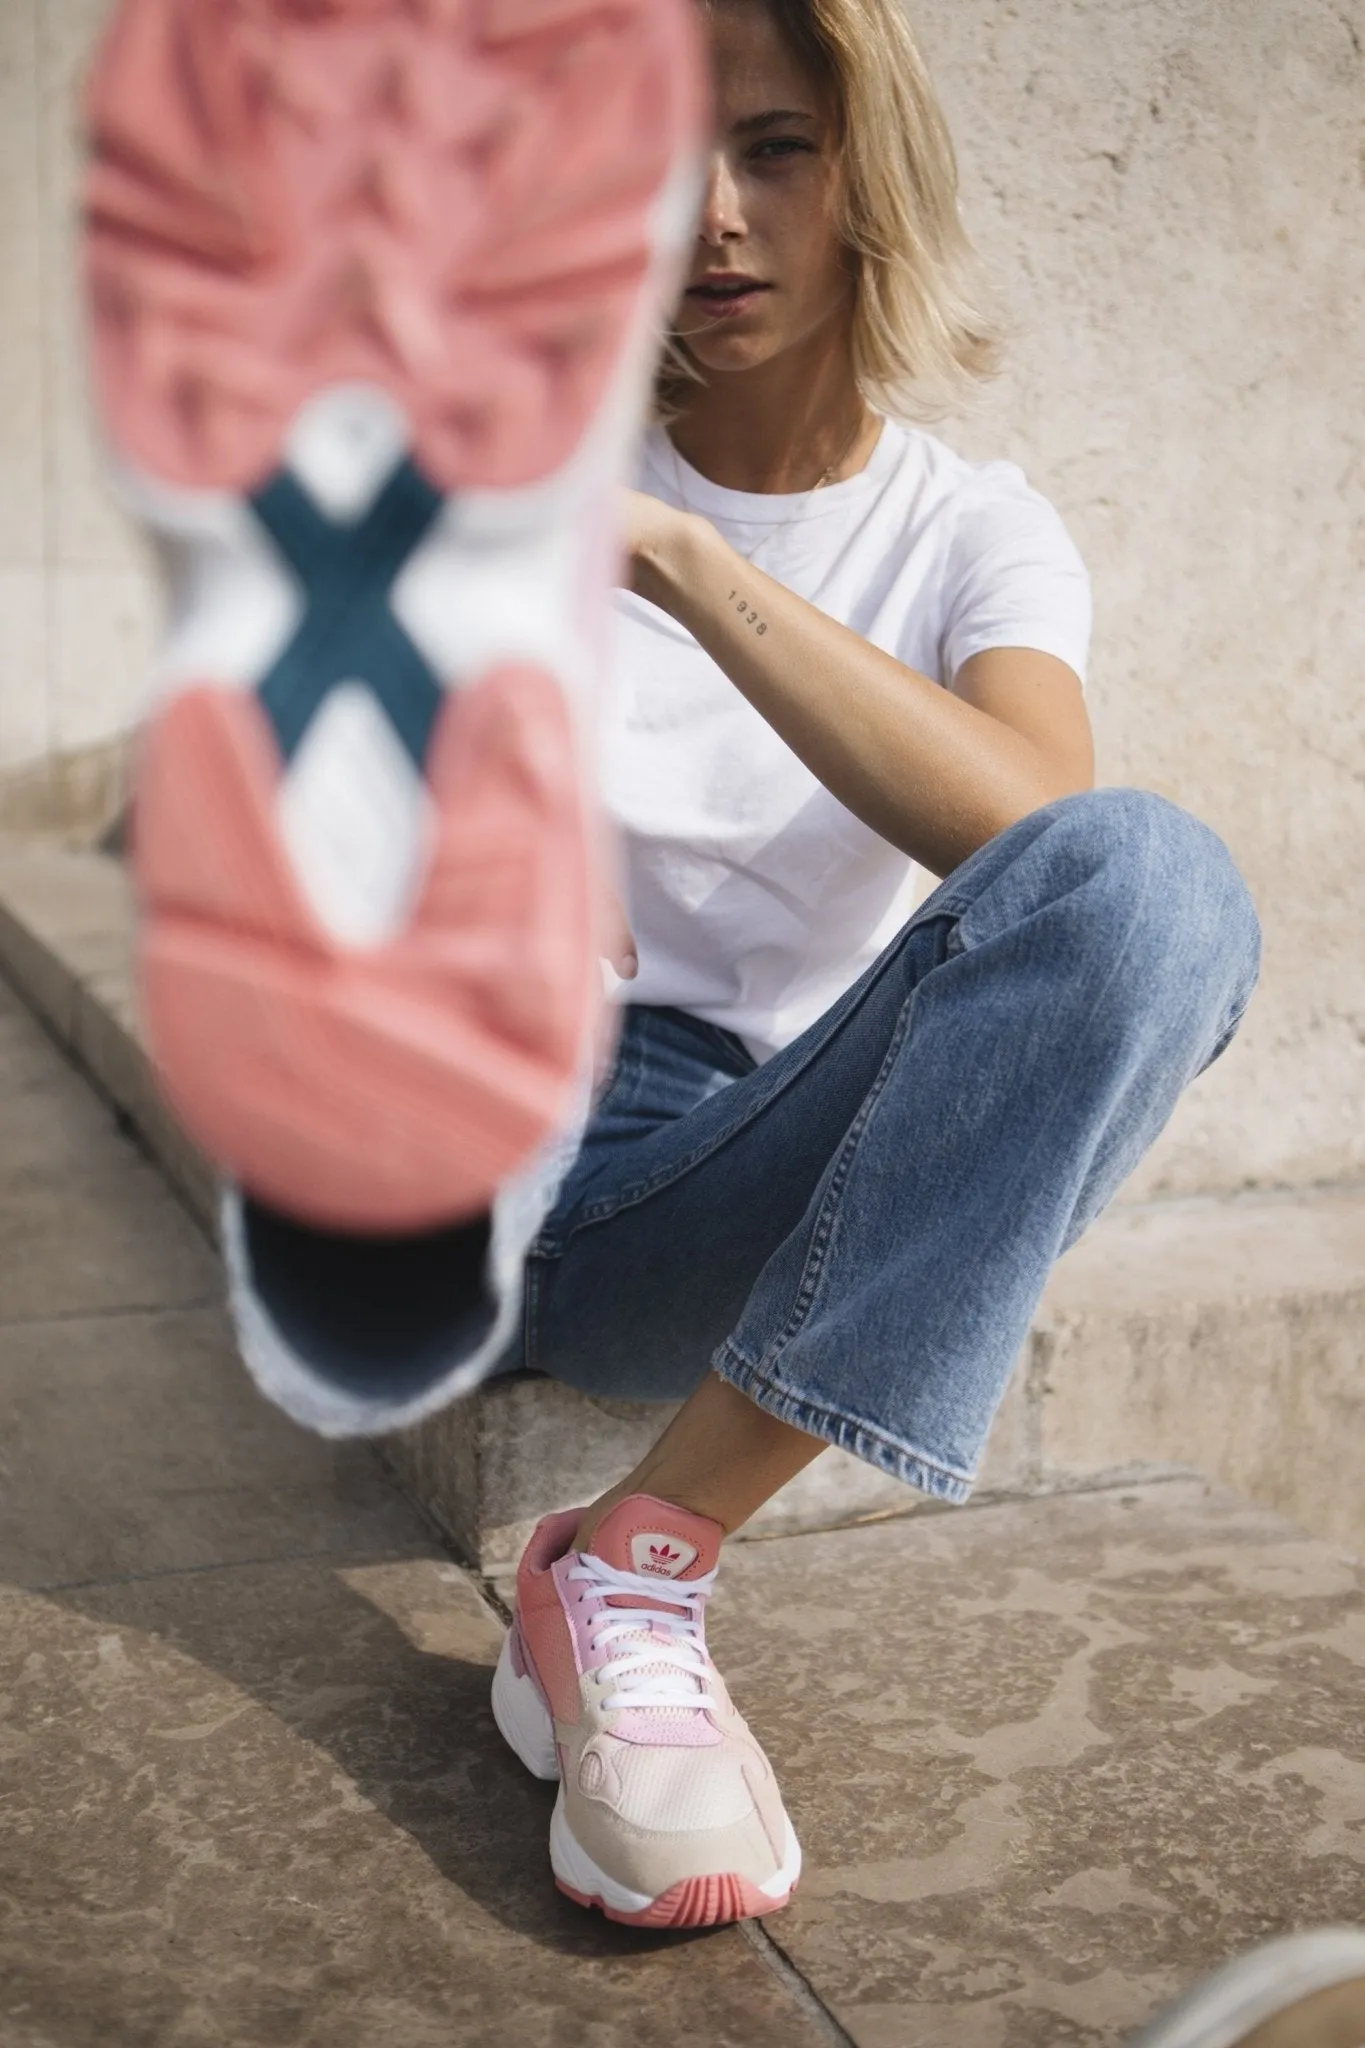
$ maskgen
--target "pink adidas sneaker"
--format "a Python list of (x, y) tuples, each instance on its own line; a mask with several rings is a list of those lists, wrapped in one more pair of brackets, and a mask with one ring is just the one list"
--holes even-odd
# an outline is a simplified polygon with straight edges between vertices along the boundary
[(516, 1612), (493, 1683), (493, 1713), (505, 1739), (535, 1776), (561, 1782), (550, 1830), (550, 1862), (559, 1888), (581, 1904), (599, 1906), (612, 1920), (647, 1927), (705, 1926), (769, 1913), (785, 1905), (799, 1877), (801, 1852), (764, 1753), (731, 1702), (705, 1646), (703, 1610), (714, 1583), (722, 1532), (718, 1524), (644, 1494), (618, 1504), (597, 1528), (588, 1552), (569, 1550), (579, 1513), (554, 1514), (540, 1523), (519, 1566)]
[(172, 610), (136, 791), (134, 838), (144, 1012), (160, 1080), (190, 1133), (257, 1200), (321, 1228), (403, 1234), (483, 1214), (497, 1189), (571, 1114), (602, 1023), (598, 946), (604, 851), (591, 793), (593, 713), (617, 560), (615, 492), (642, 417), (665, 310), (682, 278), (699, 190), (704, 89), (693, 0), (122, 0), (91, 81), (87, 275), (97, 388), (124, 495), (163, 546)]

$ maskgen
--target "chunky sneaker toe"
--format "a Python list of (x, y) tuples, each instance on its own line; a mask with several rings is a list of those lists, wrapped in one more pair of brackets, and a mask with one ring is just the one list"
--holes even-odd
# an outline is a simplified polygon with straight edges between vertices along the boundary
[(565, 1124), (601, 1027), (602, 836), (592, 796), (593, 704), (608, 642), (619, 482), (638, 430), (663, 320), (694, 228), (704, 92), (689, 0), (123, 0), (92, 77), (87, 273), (96, 386), (124, 496), (161, 544), (171, 577), (171, 621), (141, 759), (133, 822), (143, 1007), (156, 1069), (173, 1106), (204, 1151), (266, 1208), (339, 1231), (415, 1233), (486, 1213), (499, 1185)]
[(618, 1505), (599, 1525), (586, 1553), (571, 1550), (578, 1512), (548, 1516), (537, 1528), (519, 1566), (516, 1612), (493, 1682), (493, 1711), (505, 1739), (535, 1776), (560, 1781), (550, 1832), (550, 1859), (556, 1883), (568, 1896), (625, 1924), (675, 1928), (711, 1925), (771, 1913), (786, 1903), (800, 1873), (800, 1850), (767, 1759), (733, 1704), (705, 1646), (704, 1609), (715, 1580), (722, 1531), (717, 1523), (639, 1494)]

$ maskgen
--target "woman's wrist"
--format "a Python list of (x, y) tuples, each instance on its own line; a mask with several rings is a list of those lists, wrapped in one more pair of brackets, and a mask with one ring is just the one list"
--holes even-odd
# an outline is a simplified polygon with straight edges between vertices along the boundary
[(636, 536), (630, 559), (632, 590), (675, 617), (703, 576), (709, 559), (724, 545), (714, 527), (700, 515), (666, 508), (668, 516), (651, 522), (648, 532)]

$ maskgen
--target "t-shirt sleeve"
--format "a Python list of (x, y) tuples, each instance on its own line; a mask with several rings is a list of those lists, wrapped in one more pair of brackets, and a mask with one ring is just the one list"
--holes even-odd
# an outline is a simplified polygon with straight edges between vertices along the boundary
[(962, 487), (944, 561), (942, 596), (941, 675), (950, 688), (965, 661), (989, 647), (1018, 646), (1042, 650), (1067, 663), (1085, 684), (1093, 619), (1091, 586), (1087, 569), (1062, 519), (1048, 500), (1029, 486), (1022, 470), (1011, 462), (982, 464)]

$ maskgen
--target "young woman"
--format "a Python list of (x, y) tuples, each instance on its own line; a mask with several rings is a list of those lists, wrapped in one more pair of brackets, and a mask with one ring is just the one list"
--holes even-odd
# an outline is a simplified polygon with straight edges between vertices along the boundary
[[(996, 353), (958, 216), (953, 148), (898, 0), (709, 0), (716, 127), (695, 253), (628, 522), (631, 592), (623, 595), (605, 789), (625, 844), (627, 1010), (615, 1064), (577, 1160), (528, 1261), (524, 1363), (594, 1395), (684, 1403), (640, 1465), (597, 1501), (541, 1524), (520, 1570), (517, 1618), (494, 1692), (500, 1726), (532, 1768), (563, 1779), (550, 1850), (561, 1887), (627, 1921), (687, 1925), (771, 1910), (789, 1895), (800, 1857), (771, 1774), (704, 1651), (701, 1612), (724, 1538), (832, 1442), (944, 1501), (963, 1501), (1050, 1267), (1128, 1176), (1187, 1084), (1230, 1040), (1257, 974), (1257, 921), (1227, 851), (1208, 829), (1162, 800), (1131, 790), (1096, 792), (1083, 686), (1090, 622), (1087, 574), (1058, 516), (1010, 463), (969, 464), (905, 414), (992, 369)], [(916, 866), (945, 880), (915, 913)]]
[(1010, 463), (969, 464), (909, 419), (993, 368), (944, 126), (898, 0), (705, 0), (716, 118), (692, 260), (627, 522), (632, 590), (623, 594), (604, 791), (621, 829), (634, 972), (615, 1064), (548, 1215), (555, 1160), (534, 1156), (577, 1068), (596, 971), (574, 719), (594, 656), (606, 520), (658, 266), (688, 229), (679, 201), (696, 146), (695, 19), (684, 0), (363, 0), (206, 8), (188, 0), (123, 0), (96, 73), (88, 264), (98, 380), (133, 504), (167, 545), (179, 593), (140, 769), (136, 845), (153, 1050), (172, 1100), (229, 1176), (224, 1236), (240, 1345), (257, 1382), (305, 1425), (349, 1435), (416, 1422), (502, 1364), (525, 1364), (595, 1394), (683, 1403), (649, 1455), (602, 1498), (542, 1523), (528, 1549), (493, 1706), (530, 1768), (562, 1779), (550, 1855), (564, 1889), (628, 1921), (696, 1925), (781, 1905), (800, 1863), (773, 1776), (705, 1652), (701, 1617), (723, 1540), (830, 1442), (947, 1501), (963, 1500), (1051, 1264), (1101, 1208), (1235, 1027), (1256, 974), (1256, 919), (1223, 846), (1171, 805), (1129, 790), (1096, 794), (1082, 685), (1091, 619), (1086, 572), (1058, 517)]

